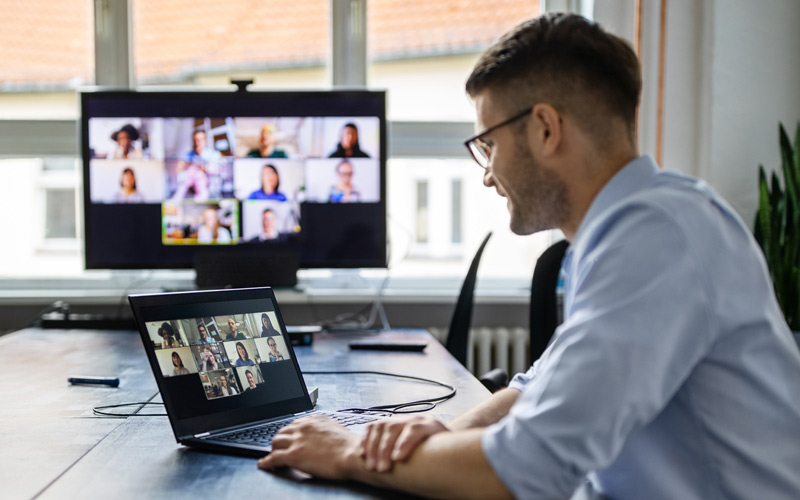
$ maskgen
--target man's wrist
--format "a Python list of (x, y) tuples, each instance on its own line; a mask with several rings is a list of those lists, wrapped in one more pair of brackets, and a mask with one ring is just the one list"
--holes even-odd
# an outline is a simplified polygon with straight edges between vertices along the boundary
[(357, 480), (366, 469), (365, 466), (365, 459), (361, 456), (359, 446), (348, 446), (347, 448), (341, 456), (341, 460), (339, 466), (339, 475), (342, 479), (349, 480)]

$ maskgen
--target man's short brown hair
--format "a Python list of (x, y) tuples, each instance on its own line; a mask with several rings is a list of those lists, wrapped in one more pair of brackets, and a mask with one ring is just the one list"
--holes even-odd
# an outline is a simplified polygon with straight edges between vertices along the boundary
[(574, 117), (579, 126), (596, 138), (604, 136), (610, 115), (622, 118), (632, 138), (635, 134), (635, 117), (641, 89), (641, 71), (637, 56), (626, 41), (607, 32), (597, 24), (575, 14), (549, 13), (527, 21), (516, 27), (483, 53), (466, 83), (467, 93), (472, 97), (489, 88), (504, 102), (508, 103), (508, 112), (515, 112), (538, 102), (548, 102), (560, 112)]

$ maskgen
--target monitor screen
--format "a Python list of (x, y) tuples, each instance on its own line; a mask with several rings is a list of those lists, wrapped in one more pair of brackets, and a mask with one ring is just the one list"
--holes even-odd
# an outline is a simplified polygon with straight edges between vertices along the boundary
[(85, 257), (86, 268), (123, 269), (191, 268), (198, 252), (228, 252), (234, 259), (237, 252), (293, 252), (301, 268), (325, 268), (386, 267), (385, 179), (386, 149), (385, 92), (375, 91), (325, 91), (291, 92), (99, 91), (82, 93), (81, 146), (84, 169)]

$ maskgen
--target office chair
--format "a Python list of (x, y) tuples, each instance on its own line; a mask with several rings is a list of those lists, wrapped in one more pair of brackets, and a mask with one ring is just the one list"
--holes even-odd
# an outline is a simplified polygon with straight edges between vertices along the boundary
[(467, 351), (469, 344), (469, 334), (472, 318), (474, 292), (477, 276), (478, 267), (485, 247), (492, 234), (490, 231), (484, 239), (475, 255), (462, 285), (455, 309), (452, 316), (445, 345), (446, 349), (463, 365), (467, 366)]
[[(552, 245), (539, 257), (534, 270), (531, 287), (531, 299), (529, 312), (530, 328), (530, 346), (531, 362), (537, 360), (545, 350), (559, 322), (558, 307), (556, 289), (562, 261), (568, 245), (565, 239)], [(445, 347), (462, 365), (466, 366), (475, 286), (478, 267), (484, 249), (492, 233), (490, 232), (483, 241), (474, 257), (461, 289), (456, 307), (452, 316)], [(508, 375), (503, 369), (496, 368), (478, 377), (487, 389), (494, 393), (508, 384)]]
[(530, 345), (530, 358), (532, 363), (538, 359), (548, 346), (554, 332), (560, 322), (559, 307), (556, 290), (562, 262), (567, 248), (569, 244), (567, 240), (562, 240), (550, 246), (538, 259), (532, 277), (529, 311)]

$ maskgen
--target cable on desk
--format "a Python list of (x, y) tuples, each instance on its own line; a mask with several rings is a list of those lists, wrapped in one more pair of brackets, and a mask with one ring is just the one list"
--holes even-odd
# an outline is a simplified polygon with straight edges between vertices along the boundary
[(451, 392), (442, 396), (400, 403), (380, 405), (364, 408), (346, 408), (337, 411), (343, 411), (357, 413), (361, 413), (373, 411), (381, 411), (394, 414), (419, 413), (432, 410), (439, 404), (450, 399), (455, 396), (457, 391), (455, 387), (436, 380), (407, 375), (376, 371), (356, 370), (358, 371), (302, 371), (303, 375), (378, 375), (410, 380), (427, 383), (443, 387)]
[[(169, 416), (165, 413), (147, 413), (145, 414), (139, 413), (145, 406), (152, 405), (158, 405), (163, 406), (164, 402), (155, 402), (151, 401), (158, 395), (158, 391), (145, 402), (136, 402), (99, 406), (93, 408), (93, 413), (98, 416), (117, 417), (148, 416)], [(117, 413), (103, 411), (108, 409), (121, 408), (130, 406), (137, 406), (139, 407), (130, 413)]]
[[(98, 406), (93, 408), (93, 413), (100, 416), (119, 417), (155, 416), (169, 416), (165, 413), (152, 413), (142, 414), (137, 412), (141, 411), (146, 405), (158, 405), (163, 406), (163, 403), (159, 402), (134, 402), (130, 403), (126, 403), (111, 405)], [(103, 410), (117, 408), (128, 407), (131, 406), (140, 406), (133, 413), (115, 413), (103, 411)]]

